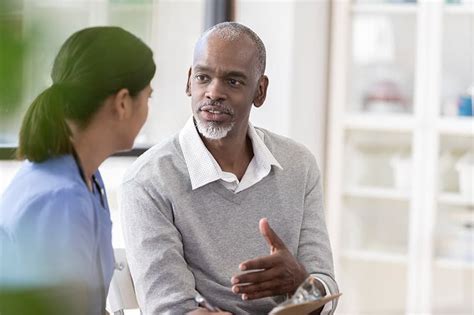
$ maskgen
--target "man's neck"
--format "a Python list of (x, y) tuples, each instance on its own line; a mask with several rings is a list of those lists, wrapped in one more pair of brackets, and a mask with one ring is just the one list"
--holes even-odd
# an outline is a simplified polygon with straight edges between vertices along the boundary
[(253, 149), (251, 140), (246, 133), (239, 135), (230, 135), (222, 139), (214, 140), (207, 139), (200, 135), (206, 147), (215, 159), (223, 171), (235, 174), (239, 180), (241, 180), (249, 164), (253, 157)]

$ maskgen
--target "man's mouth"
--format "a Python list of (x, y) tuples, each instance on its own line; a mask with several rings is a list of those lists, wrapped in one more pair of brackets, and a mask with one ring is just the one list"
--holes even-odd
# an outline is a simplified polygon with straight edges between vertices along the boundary
[(223, 121), (227, 120), (233, 116), (233, 114), (232, 110), (225, 108), (209, 105), (203, 105), (203, 106), (199, 108), (203, 118), (208, 121)]
[(207, 112), (214, 114), (226, 114), (224, 112), (217, 110), (207, 110)]

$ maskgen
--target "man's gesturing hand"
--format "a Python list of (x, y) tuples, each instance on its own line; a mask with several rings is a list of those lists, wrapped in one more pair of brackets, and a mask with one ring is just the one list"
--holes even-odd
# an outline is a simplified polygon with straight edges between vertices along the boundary
[(237, 294), (242, 294), (243, 300), (260, 298), (286, 294), (293, 294), (298, 287), (309, 275), (304, 268), (289, 251), (284, 243), (273, 230), (270, 226), (267, 219), (263, 218), (259, 223), (260, 232), (265, 238), (270, 247), (270, 255), (257, 258), (242, 262), (239, 266), (240, 270), (245, 271), (255, 271), (242, 274), (232, 277), (232, 291)]

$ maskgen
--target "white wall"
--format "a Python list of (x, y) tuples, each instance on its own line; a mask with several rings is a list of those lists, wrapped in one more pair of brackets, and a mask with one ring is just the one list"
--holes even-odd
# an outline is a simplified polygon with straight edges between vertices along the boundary
[(268, 0), (239, 0), (236, 5), (236, 21), (245, 24), (254, 30), (262, 39), (266, 46), (267, 52), (267, 74), (270, 81), (267, 99), (263, 107), (254, 110), (251, 119), (257, 125), (271, 130), (294, 139), (304, 144), (315, 154), (322, 170), (324, 165), (324, 155), (327, 83), (327, 62), (329, 27), (329, 0)]
[(157, 70), (153, 83), (154, 95), (150, 104), (150, 110), (148, 120), (144, 128), (145, 142), (153, 144), (159, 142), (166, 137), (172, 135), (181, 129), (191, 114), (191, 107), (190, 100), (185, 93), (185, 87), (187, 76), (187, 72), (192, 62), (192, 55), (195, 42), (203, 31), (204, 9), (204, 0), (158, 0), (156, 4), (153, 29), (155, 36), (152, 42)]

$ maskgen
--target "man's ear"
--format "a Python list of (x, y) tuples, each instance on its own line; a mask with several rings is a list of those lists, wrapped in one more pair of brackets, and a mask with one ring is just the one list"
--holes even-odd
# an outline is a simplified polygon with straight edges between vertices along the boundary
[(253, 102), (254, 106), (258, 108), (258, 107), (262, 106), (266, 98), (267, 90), (269, 82), (269, 80), (267, 76), (266, 75), (262, 75), (259, 80), (258, 83), (256, 94), (254, 97)]
[(128, 89), (123, 88), (118, 91), (115, 95), (114, 99), (113, 104), (114, 109), (118, 116), (119, 120), (122, 120), (129, 117), (131, 115), (132, 107), (130, 94), (128, 90)]
[(191, 66), (188, 71), (187, 83), (186, 84), (186, 89), (185, 91), (187, 96), (191, 96), (190, 81), (191, 73), (192, 71)]

